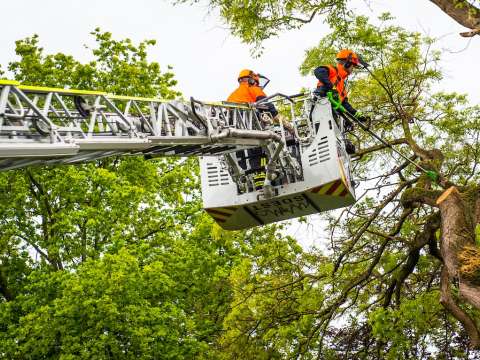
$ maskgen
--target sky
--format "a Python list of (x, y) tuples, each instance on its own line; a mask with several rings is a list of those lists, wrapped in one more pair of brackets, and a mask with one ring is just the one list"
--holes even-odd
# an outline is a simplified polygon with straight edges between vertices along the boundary
[[(91, 56), (85, 45), (94, 46), (93, 37), (88, 34), (97, 27), (112, 33), (115, 39), (129, 38), (136, 42), (146, 39), (156, 39), (157, 45), (149, 50), (149, 60), (159, 62), (164, 70), (171, 65), (178, 81), (177, 89), (187, 97), (193, 96), (201, 100), (224, 100), (237, 85), (237, 74), (241, 69), (248, 68), (268, 76), (272, 80), (266, 90), (270, 94), (277, 92), (294, 94), (302, 87), (313, 87), (316, 82), (313, 76), (301, 77), (298, 69), (304, 58), (305, 50), (316, 45), (320, 39), (328, 33), (328, 28), (319, 18), (299, 30), (290, 31), (264, 43), (265, 50), (260, 58), (252, 58), (250, 47), (231, 35), (216, 14), (208, 14), (208, 9), (204, 4), (173, 6), (168, 1), (148, 0), (129, 1), (125, 0), (16, 0), (2, 3), (2, 30), (0, 34), (0, 63), (5, 70), (7, 63), (16, 58), (14, 53), (15, 41), (37, 33), (40, 38), (40, 44), (47, 53), (63, 52), (85, 62), (91, 60)], [(468, 94), (472, 105), (480, 102), (479, 70), (478, 63), (480, 56), (480, 37), (465, 39), (458, 35), (464, 28), (446, 15), (428, 0), (404, 0), (400, 1), (384, 0), (353, 0), (354, 7), (359, 14), (375, 16), (384, 11), (390, 12), (397, 18), (396, 23), (410, 30), (417, 31), (439, 39), (438, 47), (442, 50), (443, 59), (441, 64), (445, 77), (434, 90), (455, 91)], [(307, 226), (297, 224), (290, 227), (289, 233), (299, 236), (302, 244), (321, 245), (322, 229), (314, 223)]]
[[(208, 9), (204, 4), (173, 6), (168, 1), (148, 0), (129, 1), (125, 0), (18, 0), (2, 3), (3, 16), (2, 21), (4, 31), (0, 32), (0, 63), (4, 69), (7, 63), (15, 58), (14, 49), (15, 41), (35, 34), (40, 35), (40, 43), (47, 53), (63, 52), (83, 61), (91, 60), (90, 55), (84, 44), (93, 45), (93, 37), (88, 34), (97, 27), (112, 32), (115, 39), (130, 38), (136, 42), (146, 39), (157, 39), (157, 45), (149, 50), (150, 60), (159, 62), (166, 71), (166, 65), (172, 65), (178, 84), (177, 88), (187, 97), (191, 96), (203, 100), (224, 100), (235, 87), (237, 74), (242, 68), (249, 68), (266, 75), (272, 80), (267, 88), (268, 92), (296, 93), (301, 87), (313, 87), (316, 82), (313, 76), (302, 77), (297, 70), (304, 57), (305, 50), (316, 45), (321, 37), (328, 33), (328, 28), (319, 18), (301, 29), (285, 33), (276, 38), (266, 41), (264, 54), (259, 58), (252, 58), (250, 47), (231, 35), (216, 14), (208, 14)], [(374, 16), (382, 11), (389, 11), (396, 16), (399, 24), (408, 29), (441, 38), (440, 44), (444, 57), (442, 65), (446, 75), (438, 89), (469, 92), (471, 101), (478, 103), (480, 99), (480, 88), (471, 75), (478, 69), (477, 61), (480, 56), (480, 37), (465, 39), (458, 35), (464, 28), (446, 15), (428, 0), (405, 0), (401, 1), (383, 0), (353, 0), (357, 13)]]

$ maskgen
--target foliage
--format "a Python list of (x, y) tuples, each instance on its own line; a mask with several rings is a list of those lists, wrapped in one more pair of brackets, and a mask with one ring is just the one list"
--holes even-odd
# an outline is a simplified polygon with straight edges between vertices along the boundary
[(160, 73), (160, 65), (156, 62), (148, 62), (147, 57), (147, 47), (155, 45), (155, 40), (146, 40), (136, 46), (128, 39), (118, 41), (113, 39), (110, 32), (102, 32), (98, 28), (91, 33), (95, 38), (97, 47), (90, 50), (95, 59), (83, 65), (71, 56), (61, 53), (44, 55), (43, 48), (39, 47), (38, 34), (16, 42), (16, 52), (20, 59), (9, 64), (8, 69), (14, 73), (16, 79), (24, 84), (31, 84), (55, 87), (69, 87), (81, 89), (104, 91), (116, 94), (152, 97), (172, 98), (180, 93), (170, 88), (177, 83), (172, 72)]
[[(189, 356), (198, 351), (199, 345), (193, 336), (194, 324), (175, 302), (175, 285), (165, 272), (161, 261), (152, 261), (140, 267), (139, 260), (125, 249), (114, 255), (106, 254), (102, 261), (88, 260), (74, 273), (65, 272), (58, 280), (58, 275), (52, 275), (38, 270), (30, 275), (30, 286), (17, 302), (24, 305), (30, 304), (29, 308), (22, 309), (27, 313), (20, 318), (17, 326), (9, 331), (9, 337), (4, 343), (3, 353), (14, 354), (19, 358), (50, 358), (60, 354), (62, 359), (120, 358), (131, 359), (141, 357), (147, 359), (163, 358), (167, 359)], [(40, 296), (46, 291), (50, 291), (53, 284), (56, 288), (56, 298), (52, 301), (47, 302)]]
[[(227, 331), (224, 342), (236, 357), (249, 357), (254, 352), (266, 358), (336, 359), (341, 358), (443, 358), (466, 358), (479, 355), (469, 350), (469, 337), (462, 326), (440, 303), (440, 271), (443, 259), (439, 249), (441, 220), (438, 210), (426, 203), (408, 200), (422, 196), (438, 196), (442, 191), (440, 185), (430, 184), (424, 175), (386, 147), (378, 145), (370, 136), (357, 130), (350, 137), (357, 147), (353, 173), (364, 184), (357, 195), (360, 200), (351, 209), (328, 215), (332, 257), (326, 258), (321, 251), (303, 252), (292, 258), (280, 253), (272, 253), (266, 269), (249, 260), (233, 273), (237, 308), (226, 317)], [(373, 117), (369, 127), (389, 142), (398, 141), (394, 146), (426, 167), (433, 167), (442, 174), (444, 181), (466, 189), (480, 180), (475, 170), (479, 161), (480, 148), (477, 139), (480, 134), (478, 106), (468, 106), (467, 98), (462, 94), (432, 93), (432, 86), (442, 78), (438, 67), (439, 53), (433, 49), (433, 40), (391, 24), (393, 19), (389, 14), (382, 14), (380, 26), (374, 26), (364, 17), (356, 17), (347, 36), (337, 27), (316, 46), (308, 50), (300, 71), (307, 75), (317, 66), (332, 62), (338, 48), (351, 48), (362, 54), (371, 65), (370, 72), (359, 72), (350, 83), (350, 101)], [(473, 320), (478, 322), (479, 312), (474, 307), (466, 306)]]
[[(245, 43), (253, 45), (252, 52), (258, 54), (263, 50), (262, 43), (271, 37), (278, 36), (281, 32), (299, 28), (319, 17), (332, 28), (341, 29), (342, 37), (349, 37), (350, 27), (359, 6), (370, 7), (370, 2), (366, 0), (361, 1), (337, 0), (209, 0), (205, 1), (197, 0), (171, 0), (175, 4), (190, 3), (188, 4), (206, 3), (211, 12), (217, 12), (229, 28), (230, 32), (241, 39)], [(480, 21), (479, 0), (431, 0), (443, 12), (462, 25), (474, 31), (460, 34), (465, 37), (470, 37), (478, 34), (478, 25)]]
[[(138, 157), (104, 159), (73, 166), (32, 167), (0, 174), (0, 293), (2, 297), (0, 304), (0, 355), (10, 359), (72, 359), (143, 358), (148, 359), (217, 358), (220, 347), (218, 341), (224, 318), (229, 311), (232, 292), (229, 276), (232, 270), (257, 242), (265, 242), (264, 238), (274, 238), (275, 226), (251, 234), (223, 232), (201, 210), (197, 159), (178, 159), (174, 158), (146, 161)], [(161, 73), (159, 64), (147, 61), (147, 50), (155, 41), (145, 41), (136, 46), (129, 40), (114, 40), (111, 34), (96, 29), (93, 33), (97, 45), (91, 50), (93, 60), (85, 64), (66, 54), (45, 54), (36, 35), (17, 42), (16, 52), (20, 58), (7, 66), (15, 78), (25, 84), (102, 90), (107, 92), (140, 96), (171, 98), (179, 94), (173, 87), (176, 82), (171, 71)]]
[[(261, 51), (260, 47), (263, 41), (273, 36), (277, 36), (282, 31), (287, 30), (296, 29), (313, 20), (314, 17), (323, 14), (327, 16), (328, 23), (332, 25), (344, 26), (348, 23), (349, 13), (346, 8), (347, 1), (343, 0), (263, 0), (209, 0), (208, 3), (210, 9), (219, 11), (221, 16), (229, 27), (232, 33), (246, 43), (255, 45), (254, 53)], [(173, 3), (196, 3), (200, 0), (177, 0)]]

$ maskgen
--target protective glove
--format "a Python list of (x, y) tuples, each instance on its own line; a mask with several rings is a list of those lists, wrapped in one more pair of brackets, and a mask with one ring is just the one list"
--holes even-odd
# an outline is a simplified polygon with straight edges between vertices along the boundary
[(330, 92), (331, 90), (334, 100), (339, 101), (341, 101), (338, 99), (340, 99), (338, 91), (335, 89), (331, 89)]
[(334, 110), (335, 110), (342, 113), (346, 112), (346, 110), (343, 106), (339, 99), (338, 91), (334, 90), (331, 90), (327, 92), (327, 97), (331, 103)]
[(370, 122), (371, 120), (372, 119), (368, 116), (364, 115), (361, 111), (357, 111), (354, 116), (357, 120), (363, 123)]

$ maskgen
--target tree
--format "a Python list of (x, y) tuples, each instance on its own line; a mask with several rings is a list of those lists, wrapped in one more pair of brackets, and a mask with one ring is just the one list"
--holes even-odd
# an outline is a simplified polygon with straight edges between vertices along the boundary
[[(276, 226), (259, 228), (244, 232), (223, 232), (201, 213), (195, 161), (163, 160), (148, 162), (138, 158), (109, 159), (79, 166), (36, 168), (0, 174), (1, 263), (0, 272), (1, 313), (0, 352), (7, 358), (241, 358), (380, 358), (466, 358), (478, 355), (468, 345), (478, 346), (478, 305), (479, 269), (477, 215), (479, 193), (477, 167), (479, 161), (480, 107), (469, 105), (465, 95), (431, 92), (431, 85), (442, 78), (436, 64), (440, 54), (432, 49), (434, 42), (390, 24), (391, 17), (383, 15), (381, 27), (372, 26), (365, 17), (356, 17), (347, 36), (339, 20), (333, 32), (308, 52), (301, 71), (308, 72), (321, 61), (327, 61), (339, 46), (359, 49), (372, 65), (371, 74), (360, 74), (352, 84), (351, 99), (375, 116), (370, 127), (426, 169), (439, 173), (438, 183), (358, 130), (353, 138), (359, 148), (354, 173), (367, 184), (356, 205), (337, 216), (330, 215), (331, 247), (326, 251), (304, 251), (293, 239), (280, 237)], [(161, 74), (158, 64), (146, 61), (146, 42), (134, 47), (128, 40), (114, 41), (110, 34), (94, 31), (99, 46), (92, 51), (96, 60), (84, 65), (63, 54), (44, 55), (35, 36), (16, 43), (20, 59), (8, 67), (20, 81), (40, 85), (82, 87), (143, 96), (174, 96), (172, 73)]]
[[(259, 51), (263, 41), (284, 31), (299, 28), (306, 24), (311, 22), (318, 16), (325, 16), (325, 21), (331, 26), (342, 27), (344, 31), (348, 31), (348, 26), (354, 18), (352, 8), (352, 1), (344, 0), (254, 0), (247, 1), (210, 0), (206, 2), (212, 10), (218, 10), (223, 19), (229, 27), (231, 32), (246, 43), (255, 45), (254, 51)], [(465, 27), (472, 31), (460, 33), (465, 37), (475, 36), (480, 30), (480, 12), (478, 0), (430, 0), (446, 14)], [(173, 3), (196, 3), (200, 0), (178, 0)]]
[[(2, 261), (1, 292), (4, 299), (2, 303), (2, 354), (10, 358), (71, 358), (76, 355), (83, 358), (132, 357), (137, 353), (154, 354), (164, 353), (170, 358), (178, 354), (178, 348), (186, 344), (185, 353), (190, 353), (199, 346), (189, 330), (191, 324), (186, 324), (185, 315), (174, 303), (172, 280), (162, 272), (162, 262), (156, 258), (144, 265), (146, 259), (130, 255), (141, 242), (147, 244), (160, 233), (168, 238), (179, 218), (164, 208), (180, 200), (177, 191), (186, 183), (195, 181), (195, 175), (173, 160), (152, 162), (131, 158), (127, 159), (109, 159), (77, 166), (33, 168), (1, 174), (2, 218)], [(159, 63), (148, 63), (146, 49), (155, 41), (145, 41), (136, 46), (128, 40), (117, 41), (97, 28), (93, 33), (98, 47), (91, 50), (95, 60), (84, 65), (65, 54), (44, 55), (37, 36), (17, 41), (16, 51), (20, 59), (9, 64), (8, 68), (21, 83), (37, 85), (94, 89), (134, 95), (172, 97), (179, 93), (171, 89), (176, 83), (171, 72), (161, 73)], [(154, 287), (150, 283), (154, 277), (158, 280)], [(160, 337), (163, 345), (158, 347)]]
[[(356, 17), (346, 37), (341, 26), (320, 41), (319, 47), (308, 50), (301, 71), (308, 74), (318, 64), (331, 62), (338, 48), (358, 49), (372, 65), (370, 72), (361, 74), (351, 84), (350, 99), (374, 117), (370, 126), (393, 146), (419, 164), (416, 168), (358, 129), (352, 139), (358, 147), (353, 174), (366, 186), (355, 206), (343, 211), (339, 217), (329, 215), (331, 239), (329, 252), (280, 251), (276, 249), (245, 262), (231, 278), (236, 288), (234, 302), (238, 304), (226, 319), (227, 332), (223, 340), (235, 355), (259, 353), (265, 358), (428, 358), (431, 351), (437, 356), (468, 358), (477, 355), (471, 348), (480, 349), (479, 325), (480, 274), (478, 228), (478, 212), (480, 201), (478, 166), (480, 153), (480, 107), (468, 105), (465, 95), (450, 93), (432, 93), (432, 84), (441, 80), (441, 73), (437, 67), (440, 53), (434, 50), (434, 41), (390, 24), (392, 18), (387, 14), (381, 16), (381, 27), (372, 26), (365, 17)], [(431, 170), (439, 174), (438, 181), (433, 181), (422, 169)]]
[[(170, 158), (147, 161), (139, 157), (103, 159), (85, 164), (70, 166), (33, 167), (0, 174), (0, 355), (10, 359), (108, 359), (146, 359), (217, 358), (219, 350), (218, 342), (224, 318), (230, 307), (232, 291), (228, 278), (232, 270), (255, 244), (274, 237), (275, 227), (268, 227), (250, 234), (222, 232), (201, 210), (197, 159)], [(8, 68), (16, 79), (25, 84), (98, 90), (127, 95), (170, 98), (180, 94), (172, 88), (176, 83), (170, 70), (161, 73), (159, 63), (147, 61), (147, 49), (155, 43), (149, 40), (136, 45), (129, 40), (115, 40), (109, 32), (93, 31), (97, 46), (91, 49), (93, 60), (85, 64), (64, 53), (45, 54), (36, 36), (17, 41), (16, 51), (19, 59), (10, 63)]]
[[(440, 267), (429, 270), (428, 282), (416, 289), (428, 290), (435, 281), (439, 282), (441, 304), (464, 327), (473, 348), (480, 348), (478, 313), (480, 309), (479, 254), (476, 227), (479, 223), (479, 184), (476, 172), (477, 162), (478, 107), (469, 107), (463, 95), (441, 93), (430, 95), (429, 88), (432, 81), (441, 79), (441, 73), (430, 66), (438, 60), (438, 53), (431, 51), (432, 41), (421, 39), (419, 34), (411, 34), (399, 28), (391, 27), (375, 28), (349, 11), (349, 1), (262, 1), (254, 3), (209, 1), (211, 8), (219, 8), (222, 17), (231, 27), (232, 32), (246, 42), (257, 45), (280, 31), (300, 27), (320, 14), (328, 15), (326, 19), (334, 31), (322, 40), (318, 48), (310, 50), (302, 67), (304, 73), (312, 70), (314, 65), (324, 62), (334, 54), (336, 49), (346, 47), (360, 50), (374, 65), (370, 76), (357, 80), (355, 88), (363, 91), (352, 96), (384, 121), (374, 121), (374, 128), (390, 141), (392, 146), (402, 145), (419, 164), (419, 169), (433, 170), (439, 174), (439, 182), (434, 182), (425, 175), (414, 174), (407, 163), (399, 163), (386, 173), (370, 178), (361, 163), (378, 161), (384, 170), (391, 163), (376, 153), (385, 151), (385, 147), (376, 145), (361, 150), (358, 154), (357, 174), (365, 173), (365, 179), (376, 180), (375, 189), (392, 189), (391, 193), (379, 204), (369, 197), (356, 205), (345, 221), (332, 219), (334, 236), (332, 242), (337, 258), (333, 265), (333, 277), (330, 286), (343, 289), (339, 293), (330, 295), (330, 305), (322, 312), (316, 332), (322, 329), (324, 337), (330, 321), (338, 312), (339, 307), (348, 302), (354, 292), (357, 300), (363, 290), (380, 279), (388, 282), (386, 289), (378, 284), (369, 293), (374, 298), (379, 298), (371, 307), (383, 301), (383, 308), (390, 308), (395, 297), (398, 307), (402, 302), (404, 286), (418, 268), (423, 249), (428, 248), (429, 253), (442, 263)], [(473, 31), (462, 35), (472, 36), (478, 33), (480, 14), (476, 1), (432, 1), (447, 14)], [(386, 255), (393, 267), (380, 270)], [(370, 142), (361, 135), (358, 140), (362, 145)], [(339, 273), (355, 275), (337, 279)], [(382, 16), (381, 21), (389, 21), (389, 16)], [(401, 243), (409, 248), (406, 255)], [(450, 142), (442, 143), (441, 138), (448, 138)], [(395, 183), (391, 176), (399, 176)], [(295, 348), (300, 352), (301, 344)]]

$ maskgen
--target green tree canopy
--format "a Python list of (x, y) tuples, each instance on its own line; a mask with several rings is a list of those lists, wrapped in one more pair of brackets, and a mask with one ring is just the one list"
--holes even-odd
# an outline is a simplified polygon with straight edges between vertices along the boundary
[[(210, 0), (203, 2), (199, 0), (177, 0), (172, 3), (207, 3), (211, 11), (218, 12), (232, 33), (246, 43), (255, 45), (254, 52), (258, 52), (263, 41), (273, 36), (279, 35), (282, 31), (300, 28), (318, 17), (322, 17), (331, 27), (341, 28), (345, 32), (349, 32), (351, 22), (355, 17), (355, 6), (360, 4), (347, 0)], [(480, 33), (480, 9), (478, 0), (430, 0), (443, 12), (457, 22), (472, 31), (460, 33), (465, 37), (471, 37)], [(362, 5), (368, 5), (370, 1), (364, 0)]]
[[(259, 244), (277, 240), (274, 226), (248, 233), (225, 233), (204, 214), (201, 208), (197, 160), (172, 158), (148, 161), (138, 157), (104, 159), (73, 166), (32, 167), (0, 174), (0, 315), (0, 353), (2, 358), (15, 359), (168, 359), (215, 358), (220, 350), (218, 339), (222, 332), (224, 318), (229, 311), (232, 292), (229, 276), (233, 268)], [(171, 68), (161, 73), (159, 64), (147, 60), (147, 50), (155, 41), (144, 41), (137, 45), (128, 40), (115, 40), (111, 34), (96, 29), (92, 34), (97, 43), (91, 50), (93, 60), (85, 64), (66, 54), (45, 54), (36, 36), (17, 41), (16, 51), (19, 58), (7, 66), (15, 78), (25, 84), (107, 91), (113, 93), (149, 97), (173, 98), (180, 93), (172, 87), (176, 84)]]
[[(83, 165), (18, 170), (0, 174), (0, 260), (1, 318), (0, 353), (7, 358), (140, 358), (307, 359), (370, 358), (466, 358), (479, 356), (471, 347), (479, 348), (480, 270), (479, 253), (480, 189), (477, 168), (480, 161), (480, 107), (468, 105), (468, 98), (462, 94), (434, 92), (433, 87), (442, 77), (434, 41), (392, 25), (390, 15), (381, 15), (382, 25), (374, 26), (365, 17), (353, 17), (347, 34), (337, 13), (332, 16), (332, 33), (308, 52), (300, 71), (307, 73), (320, 64), (332, 61), (337, 48), (347, 47), (360, 51), (372, 65), (369, 73), (360, 71), (351, 83), (350, 101), (373, 116), (371, 128), (424, 168), (440, 174), (438, 183), (359, 130), (349, 136), (357, 145), (354, 175), (363, 181), (356, 205), (337, 214), (326, 214), (331, 241), (327, 250), (303, 250), (292, 237), (282, 237), (276, 226), (256, 228), (245, 232), (224, 232), (201, 212), (196, 160), (165, 159), (148, 162), (140, 158), (106, 159)], [(151, 40), (135, 45), (128, 40), (114, 40), (110, 34), (95, 30), (96, 47), (92, 51), (93, 60), (85, 65), (64, 54), (45, 55), (36, 36), (17, 42), (18, 59), (7, 66), (16, 79), (28, 84), (93, 89), (129, 95), (175, 97), (173, 73), (146, 59)], [(286, 16), (301, 16), (304, 2), (289, 3), (290, 9), (272, 1), (257, 3), (260, 20)], [(268, 27), (256, 34), (250, 16), (239, 16), (234, 25), (254, 42), (272, 35)], [(229, 12), (230, 4), (244, 10), (241, 3), (214, 3)], [(271, 23), (274, 32), (289, 22)], [(329, 4), (343, 10), (344, 2), (334, 1)]]
[(350, 48), (361, 52), (371, 64), (371, 72), (359, 72), (351, 83), (350, 101), (373, 116), (370, 127), (397, 149), (426, 169), (440, 173), (439, 182), (434, 182), (424, 173), (358, 129), (350, 136), (357, 146), (353, 173), (362, 183), (356, 204), (338, 214), (327, 215), (331, 237), (328, 251), (299, 252), (297, 256), (273, 253), (268, 257), (246, 262), (232, 279), (236, 285), (235, 299), (239, 306), (227, 316), (225, 341), (238, 357), (259, 353), (265, 358), (376, 358), (383, 359), (443, 357), (448, 358), (474, 356), (469, 347), (480, 348), (479, 326), (480, 314), (480, 269), (478, 241), (475, 230), (479, 221), (480, 187), (477, 168), (479, 161), (480, 107), (469, 105), (465, 95), (433, 91), (433, 85), (443, 78), (437, 62), (441, 56), (432, 40), (393, 25), (391, 15), (383, 14), (380, 26), (373, 26), (365, 17), (356, 17), (346, 37), (341, 26), (321, 40), (318, 46), (308, 50), (300, 70), (307, 75), (318, 65), (332, 62), (338, 48)]

